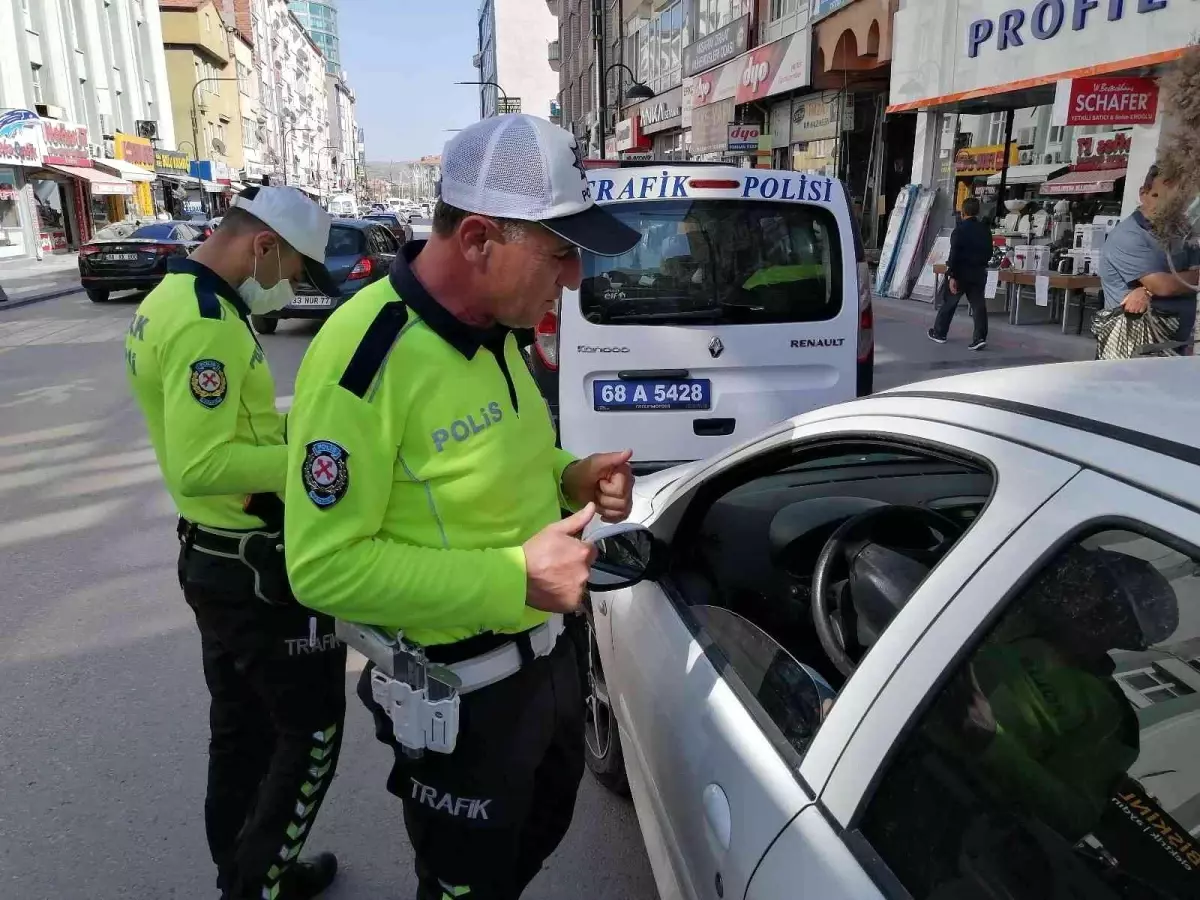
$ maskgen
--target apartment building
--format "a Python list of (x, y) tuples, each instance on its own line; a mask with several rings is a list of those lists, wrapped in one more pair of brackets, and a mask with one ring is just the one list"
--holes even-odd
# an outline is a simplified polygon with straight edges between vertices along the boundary
[(0, 0), (0, 260), (67, 251), (90, 237), (97, 228), (130, 215), (152, 213), (163, 191), (155, 173), (155, 150), (173, 151), (175, 139), (158, 6), (151, 0)]
[(473, 63), (479, 74), (479, 113), (481, 119), (507, 112), (522, 112), (546, 118), (551, 117), (559, 91), (559, 78), (539, 53), (530, 52), (531, 45), (540, 48), (557, 35), (557, 22), (544, 0), (483, 0), (478, 13), (477, 49)]

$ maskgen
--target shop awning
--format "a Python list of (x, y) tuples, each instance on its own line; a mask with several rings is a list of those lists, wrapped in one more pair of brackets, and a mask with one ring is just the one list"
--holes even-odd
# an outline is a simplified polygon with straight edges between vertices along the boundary
[(317, 190), (303, 185), (295, 185), (299, 190), (315, 198), (319, 198), (321, 193)]
[(62, 165), (46, 165), (47, 169), (87, 182), (91, 188), (93, 195), (131, 195), (135, 192), (132, 183), (92, 168), (84, 168)]
[[(1007, 185), (1024, 185), (1041, 184), (1054, 175), (1069, 167), (1064, 164), (1041, 164), (1039, 165), (1023, 165), (1013, 166), (1008, 169), (1007, 180)], [(1000, 172), (988, 177), (987, 184), (993, 186), (1000, 185)]]
[(1048, 196), (1105, 193), (1113, 191), (1117, 180), (1125, 177), (1127, 170), (1123, 168), (1092, 171), (1073, 171), (1042, 184), (1041, 193)]
[(199, 183), (202, 190), (207, 193), (224, 193), (228, 188), (227, 186), (219, 183), (205, 180), (200, 180)]
[(96, 158), (94, 165), (130, 182), (150, 182), (156, 179), (155, 173), (141, 168), (123, 160), (111, 159), (100, 160)]
[(244, 183), (237, 181), (231, 181), (230, 187), (234, 193), (240, 193), (247, 188)]

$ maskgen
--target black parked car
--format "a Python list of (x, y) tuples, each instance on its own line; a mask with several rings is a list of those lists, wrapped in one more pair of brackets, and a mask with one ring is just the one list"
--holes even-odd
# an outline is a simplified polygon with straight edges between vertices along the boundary
[(105, 302), (112, 291), (133, 290), (147, 291), (156, 286), (167, 273), (168, 260), (174, 257), (187, 257), (206, 237), (203, 227), (196, 223), (181, 221), (165, 221), (142, 226), (125, 237), (117, 239), (94, 239), (80, 247), (78, 262), (81, 282), (90, 300), (97, 302)]
[(396, 239), (402, 245), (412, 239), (413, 235), (411, 227), (403, 220), (399, 214), (390, 212), (372, 212), (362, 216), (362, 220), (376, 222), (388, 228)]
[(363, 287), (385, 277), (399, 249), (399, 243), (388, 228), (383, 225), (363, 219), (335, 218), (332, 223), (326, 249), (326, 266), (340, 290), (340, 296), (334, 298), (323, 295), (312, 285), (303, 281), (297, 286), (295, 300), (282, 310), (263, 316), (251, 316), (255, 330), (265, 334), (274, 333), (280, 318), (325, 319), (335, 309)]

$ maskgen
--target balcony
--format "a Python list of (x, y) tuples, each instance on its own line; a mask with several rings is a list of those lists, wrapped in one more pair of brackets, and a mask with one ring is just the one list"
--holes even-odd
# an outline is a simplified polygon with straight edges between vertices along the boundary
[(558, 40), (548, 42), (548, 62), (551, 70), (556, 73), (560, 71), (561, 63), (560, 44)]
[(560, 13), (560, 0), (546, 0), (550, 13), (556, 17), (558, 17)]

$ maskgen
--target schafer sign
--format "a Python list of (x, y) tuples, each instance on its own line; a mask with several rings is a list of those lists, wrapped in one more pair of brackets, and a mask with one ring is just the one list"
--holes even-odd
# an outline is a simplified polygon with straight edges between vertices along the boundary
[(1137, 77), (1101, 77), (1059, 82), (1054, 113), (1054, 124), (1072, 126), (1154, 124), (1157, 113), (1158, 87), (1156, 79)]

